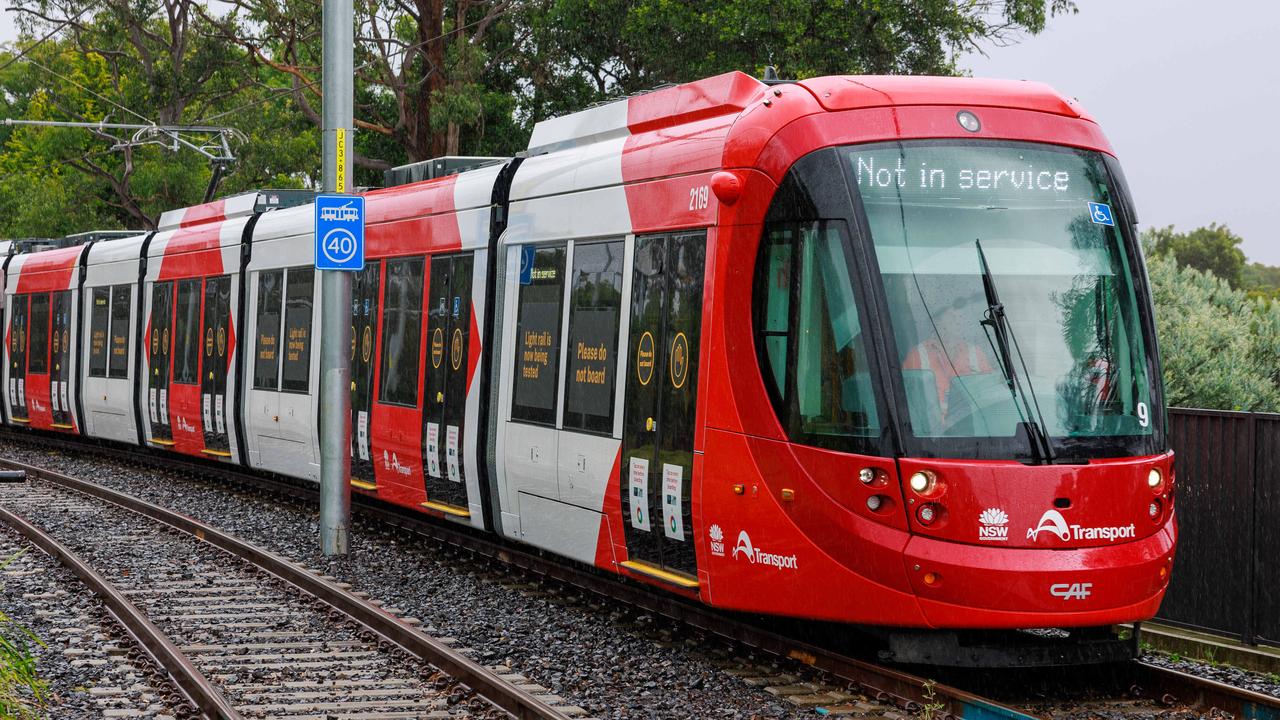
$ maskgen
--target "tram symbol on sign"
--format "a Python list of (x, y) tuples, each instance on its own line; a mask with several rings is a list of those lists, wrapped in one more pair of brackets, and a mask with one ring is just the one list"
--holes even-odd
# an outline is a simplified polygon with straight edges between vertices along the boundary
[(358, 271), (364, 268), (364, 217), (365, 205), (364, 198), (341, 195), (321, 195), (316, 197), (315, 234), (316, 243), (315, 254), (315, 267), (321, 270), (335, 270)]
[(322, 220), (340, 222), (358, 222), (362, 213), (353, 206), (353, 202), (349, 202), (339, 207), (323, 207), (320, 211), (320, 216)]

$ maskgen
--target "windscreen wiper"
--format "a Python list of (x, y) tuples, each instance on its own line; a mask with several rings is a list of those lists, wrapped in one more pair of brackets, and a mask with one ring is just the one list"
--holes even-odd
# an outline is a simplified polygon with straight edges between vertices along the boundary
[[(1054, 459), (1053, 450), (1045, 429), (1046, 425), (1038, 404), (1023, 357), (1012, 328), (1008, 323), (1003, 305), (1000, 300), (986, 257), (979, 240), (975, 240), (982, 276), (984, 290), (988, 306), (986, 318), (980, 323), (990, 330), (989, 335), (994, 337), (999, 356), (999, 362), (1015, 404), (1021, 399), (1024, 421), (1028, 429), (1028, 437), (1034, 455), (1051, 464)], [(1014, 352), (1025, 376), (1025, 381), (1021, 378), (1012, 360)], [(1027, 389), (1022, 387), (1024, 381)]]

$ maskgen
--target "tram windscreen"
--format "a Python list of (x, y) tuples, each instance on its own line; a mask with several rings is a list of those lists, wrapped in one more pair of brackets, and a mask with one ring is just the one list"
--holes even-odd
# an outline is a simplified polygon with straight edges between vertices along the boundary
[[(909, 412), (910, 434), (934, 453), (963, 453), (992, 441), (1019, 457), (1026, 445), (1015, 441), (1021, 429), (1039, 423), (1060, 453), (1070, 454), (1072, 446), (1095, 445), (1104, 438), (1140, 440), (1150, 436), (1158, 418), (1152, 407), (1150, 369), (1130, 260), (1108, 186), (1106, 165), (1096, 152), (1028, 144), (918, 142), (845, 148), (848, 170), (866, 211), (898, 352), (898, 366)], [(1007, 341), (1002, 343), (991, 311), (997, 298), (1006, 315)]]

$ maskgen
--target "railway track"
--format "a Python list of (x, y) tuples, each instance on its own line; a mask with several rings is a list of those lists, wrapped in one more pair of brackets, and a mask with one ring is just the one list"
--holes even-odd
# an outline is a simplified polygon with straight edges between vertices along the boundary
[[(494, 538), (444, 525), (359, 494), (352, 499), (355, 510), (369, 518), (414, 535), (428, 537), (490, 561), (630, 605), (728, 639), (743, 646), (812, 667), (841, 685), (842, 689), (897, 708), (912, 716), (944, 720), (966, 718), (1035, 718), (1123, 716), (1135, 706), (1158, 714), (1172, 710), (1179, 717), (1225, 717), (1264, 720), (1280, 719), (1280, 699), (1137, 661), (1115, 669), (1123, 690), (1107, 696), (1061, 702), (1019, 696), (1016, 692), (1002, 695), (1004, 702), (991, 699), (994, 693), (973, 692), (849, 656), (838, 651), (800, 642), (733, 616), (631, 583), (618, 581), (587, 568), (571, 566)], [(315, 504), (316, 489), (296, 482), (181, 459), (74, 441), (74, 445), (83, 446), (130, 463), (141, 463), (183, 473), (217, 477), (250, 492), (281, 496), (297, 502)], [(744, 667), (728, 670), (755, 685), (779, 679), (760, 667)], [(60, 483), (60, 474), (2, 459), (0, 467), (17, 467)], [(781, 694), (798, 693), (805, 684), (785, 675), (780, 680), (797, 684), (781, 688)], [(832, 688), (809, 685), (809, 692), (819, 694)], [(833, 704), (842, 709), (839, 691)], [(31, 435), (16, 435), (29, 442)]]
[(393, 614), (353, 594), (336, 581), (179, 514), (95, 484), (32, 467), (16, 467), (32, 476), (32, 481), (0, 484), (0, 519), (71, 570), (102, 602), (184, 697), (176, 707), (178, 715), (228, 719), (260, 717), (341, 718), (513, 717), (564, 720), (571, 715), (509, 682)]

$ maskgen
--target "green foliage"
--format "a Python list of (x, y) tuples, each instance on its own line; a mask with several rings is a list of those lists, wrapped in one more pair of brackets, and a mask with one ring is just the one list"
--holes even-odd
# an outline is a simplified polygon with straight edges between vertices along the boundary
[[(45, 35), (43, 26), (22, 25), (32, 32), (0, 56), (0, 112), (6, 117), (32, 120), (231, 125), (244, 132), (249, 141), (232, 149), (239, 161), (221, 187), (223, 194), (256, 187), (302, 187), (319, 172), (318, 131), (280, 94), (283, 78), (245, 62), (245, 52), (215, 33), (209, 22), (196, 12), (199, 4), (178, 3), (167, 16), (154, 4), (111, 0), (96, 4), (77, 0), (55, 7), (40, 0), (21, 0), (15, 8), (31, 13), (64, 13), (79, 18), (70, 29), (40, 44), (31, 35)], [(51, 237), (92, 229), (150, 229), (163, 211), (201, 202), (212, 171), (207, 159), (188, 149), (176, 151), (158, 144), (129, 144), (133, 130), (21, 127), (0, 129), (0, 237)], [(25, 59), (8, 64), (6, 59), (26, 49)]]
[(1251, 296), (1265, 299), (1269, 301), (1280, 297), (1280, 267), (1270, 266), (1255, 262), (1245, 266), (1243, 272), (1243, 285), (1249, 292)]
[[(384, 168), (444, 154), (511, 155), (525, 147), (533, 122), (623, 95), (737, 69), (757, 74), (771, 64), (789, 79), (843, 73), (960, 73), (959, 54), (1040, 32), (1055, 13), (1076, 12), (1073, 0), (875, 0), (709, 0), (699, 3), (659, 0), (419, 0), (403, 3), (353, 0), (358, 34), (355, 53), (356, 184), (380, 185)], [(22, 39), (0, 52), (0, 114), (12, 118), (233, 126), (245, 134), (233, 173), (223, 181), (222, 194), (260, 187), (315, 187), (320, 179), (321, 0), (187, 0), (167, 4), (129, 0), (12, 0)], [(162, 211), (201, 202), (212, 169), (207, 160), (188, 150), (176, 152), (155, 145), (119, 147), (133, 133), (94, 129), (0, 127), (0, 236), (55, 236), (89, 229), (152, 228)], [(27, 58), (9, 63), (22, 50)]]
[(936, 689), (937, 682), (933, 680), (925, 680), (922, 685), (922, 698), (924, 702), (920, 704), (913, 716), (921, 720), (933, 720), (941, 716), (946, 707), (946, 703), (941, 701), (937, 696)]
[(1187, 233), (1177, 233), (1172, 226), (1150, 230), (1147, 234), (1155, 255), (1174, 257), (1178, 263), (1207, 272), (1227, 281), (1234, 288), (1244, 287), (1245, 255), (1239, 247), (1243, 239), (1232, 233), (1227, 226), (1214, 223), (1206, 227), (1197, 228)]
[[(27, 629), (15, 623), (5, 613), (0, 613), (0, 717), (23, 720), (42, 717), (48, 694), (47, 682), (39, 677), (34, 656), (31, 651), (32, 646), (44, 646), (43, 642)], [(8, 566), (26, 551), (19, 551), (0, 563), (0, 569)]]
[(45, 706), (47, 695), (47, 681), (39, 677), (35, 658), (31, 651), (32, 645), (44, 645), (41, 641), (27, 630), (18, 626), (6, 615), (0, 612), (0, 717), (21, 719), (41, 717), (39, 710)]
[(534, 119), (578, 108), (590, 101), (643, 90), (665, 83), (684, 82), (733, 70), (759, 74), (767, 64), (776, 66), (783, 77), (797, 79), (829, 74), (958, 74), (957, 56), (964, 51), (977, 50), (980, 42), (1009, 43), (1021, 33), (1040, 33), (1052, 14), (1077, 11), (1068, 0), (980, 0), (958, 3), (947, 0), (886, 0), (852, 3), (845, 0), (707, 0), (695, 4), (670, 0), (538, 0), (528, 4), (517, 20), (528, 40), (515, 60), (519, 72), (530, 80), (526, 108)]
[(1193, 267), (1179, 265), (1172, 255), (1155, 255), (1147, 261), (1153, 291), (1167, 404), (1175, 406), (1233, 410), (1274, 411), (1280, 408), (1280, 352), (1280, 308), (1252, 299), (1243, 291), (1234, 289), (1225, 281)]

